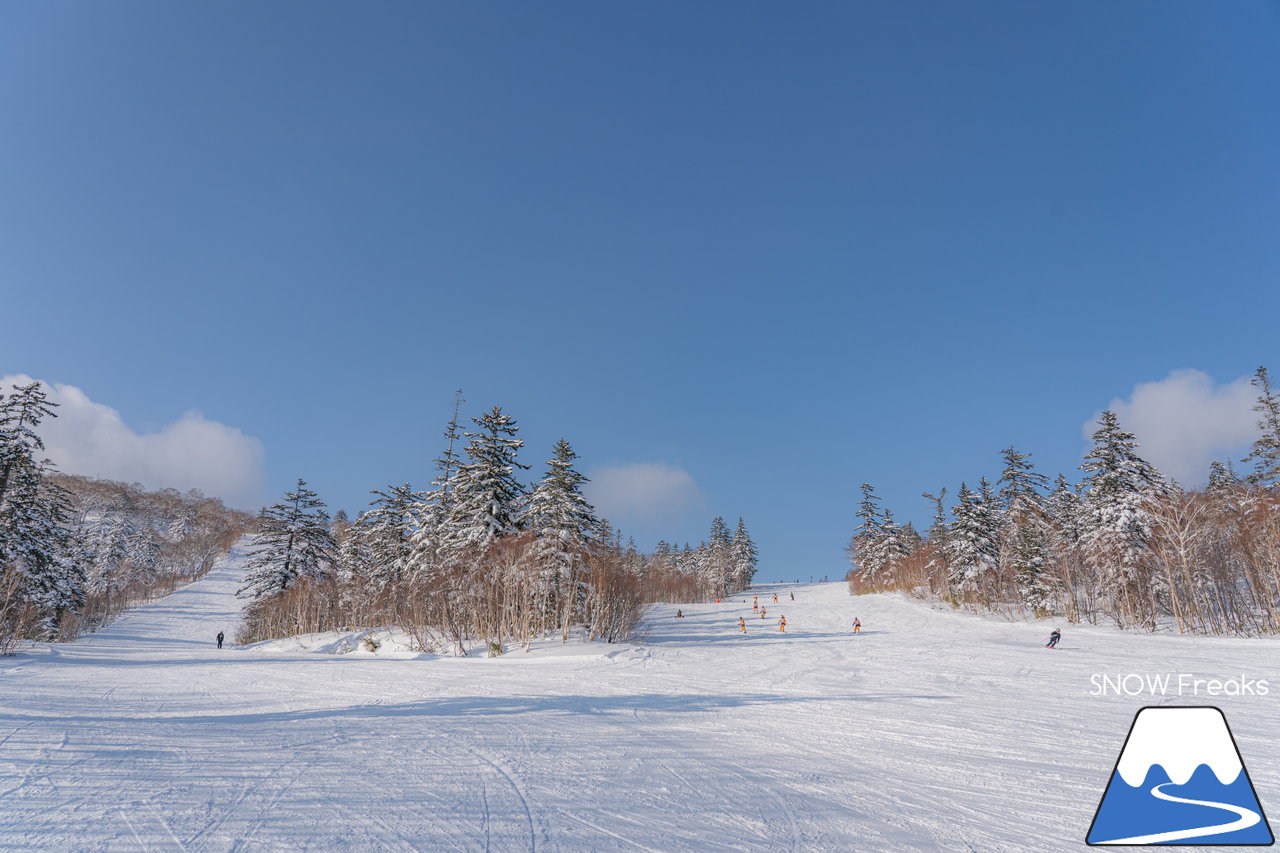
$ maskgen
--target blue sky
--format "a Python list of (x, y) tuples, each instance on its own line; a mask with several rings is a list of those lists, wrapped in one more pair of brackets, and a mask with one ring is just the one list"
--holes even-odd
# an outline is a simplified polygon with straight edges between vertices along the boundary
[(0, 371), (77, 387), (139, 435), (160, 434), (188, 411), (257, 441), (266, 497), (303, 476), (335, 507), (359, 508), (369, 489), (406, 480), (425, 485), (458, 386), (472, 415), (499, 403), (519, 420), (534, 474), (562, 434), (607, 483), (651, 495), (648, 509), (615, 492), (619, 524), (647, 548), (660, 536), (697, 542), (713, 515), (744, 516), (760, 543), (766, 578), (842, 574), (858, 483), (870, 480), (902, 518), (926, 519), (921, 492), (997, 474), (999, 448), (1017, 443), (1047, 472), (1077, 474), (1084, 425), (1098, 410), (1180, 370), (1197, 370), (1202, 393), (1141, 414), (1152, 430), (1201, 430), (1192, 416), (1274, 355), (1280, 271), (1280, 10), (1275, 3), (894, 3), (274, 3), (0, 2)]

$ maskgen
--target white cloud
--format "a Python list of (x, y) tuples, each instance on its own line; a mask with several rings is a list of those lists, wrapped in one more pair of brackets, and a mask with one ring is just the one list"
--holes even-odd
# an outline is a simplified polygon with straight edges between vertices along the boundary
[[(44, 420), (38, 431), (46, 447), (46, 456), (63, 472), (127, 482), (138, 482), (150, 488), (198, 489), (239, 508), (255, 508), (262, 503), (264, 450), (261, 442), (235, 428), (203, 417), (198, 411), (189, 411), (161, 431), (142, 435), (134, 432), (114, 409), (93, 401), (79, 387), (43, 382), (49, 400), (58, 403), (57, 417)], [(25, 374), (0, 377), (0, 390), (7, 394), (12, 385), (32, 382)]]
[(691, 475), (683, 469), (662, 463), (639, 462), (615, 466), (598, 467), (588, 472), (589, 481), (584, 488), (584, 494), (601, 515), (618, 525), (641, 524), (683, 520), (690, 512), (704, 507), (705, 498)]
[[(1188, 487), (1200, 487), (1206, 482), (1209, 464), (1214, 460), (1240, 459), (1255, 439), (1257, 415), (1252, 410), (1257, 395), (1247, 375), (1218, 387), (1209, 375), (1194, 369), (1173, 370), (1164, 380), (1137, 384), (1128, 400), (1114, 398), (1108, 408), (1115, 412), (1122, 428), (1134, 434), (1141, 446), (1139, 453), (1162, 472)], [(1083, 426), (1083, 435), (1088, 439), (1097, 428), (1096, 416)]]

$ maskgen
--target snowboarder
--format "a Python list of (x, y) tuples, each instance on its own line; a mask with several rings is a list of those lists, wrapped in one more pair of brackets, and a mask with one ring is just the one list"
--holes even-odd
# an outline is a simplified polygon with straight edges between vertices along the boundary
[(780, 620), (778, 630), (781, 632), (785, 632), (786, 628), (786, 619), (784, 614)]
[(221, 649), (223, 644), (224, 638), (224, 633), (220, 631), (217, 636), (216, 641), (217, 639), (217, 648)]
[(746, 625), (744, 617), (739, 617), (739, 627), (742, 633), (746, 634)]
[(1058, 629), (1054, 629), (1050, 636), (1049, 641), (1046, 645), (1047, 648), (1056, 648), (1057, 643), (1061, 640), (1061, 633)]
[(854, 634), (855, 633), (861, 633), (861, 624), (859, 619), (856, 616), (852, 624)]
[(676, 614), (676, 618), (683, 618), (683, 614), (681, 609), (678, 609)]

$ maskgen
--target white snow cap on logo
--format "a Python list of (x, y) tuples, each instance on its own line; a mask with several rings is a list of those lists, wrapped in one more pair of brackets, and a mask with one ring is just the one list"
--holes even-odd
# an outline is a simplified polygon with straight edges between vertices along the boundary
[(1208, 764), (1220, 783), (1227, 786), (1235, 781), (1243, 767), (1222, 713), (1216, 708), (1169, 707), (1165, 708), (1145, 708), (1139, 713), (1118, 764), (1117, 770), (1126, 783), (1132, 787), (1141, 786), (1151, 766), (1161, 765), (1174, 785), (1186, 784), (1200, 764)]

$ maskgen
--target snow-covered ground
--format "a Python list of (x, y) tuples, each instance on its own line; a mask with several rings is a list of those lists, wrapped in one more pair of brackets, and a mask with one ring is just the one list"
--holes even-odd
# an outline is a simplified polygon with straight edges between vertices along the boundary
[[(644, 643), (618, 646), (576, 643), (491, 659), (324, 652), (293, 641), (217, 651), (212, 639), (219, 630), (234, 635), (240, 558), (235, 554), (206, 578), (70, 646), (44, 646), (0, 662), (0, 850), (125, 850), (862, 851), (1058, 851), (1084, 848), (1083, 840), (1136, 710), (1146, 704), (1217, 704), (1228, 719), (1263, 806), (1280, 815), (1280, 680), (1276, 641), (1153, 636), (1066, 625), (1060, 651), (1041, 648), (1052, 624), (1010, 623), (939, 610), (898, 596), (849, 597), (843, 584), (760, 587), (769, 618), (754, 617), (749, 594), (721, 604), (656, 607)], [(1096, 673), (1268, 679), (1268, 696), (1175, 696), (1094, 696)], [(862, 619), (864, 634), (849, 633), (854, 615)], [(785, 613), (789, 632), (780, 635), (775, 621)]]

